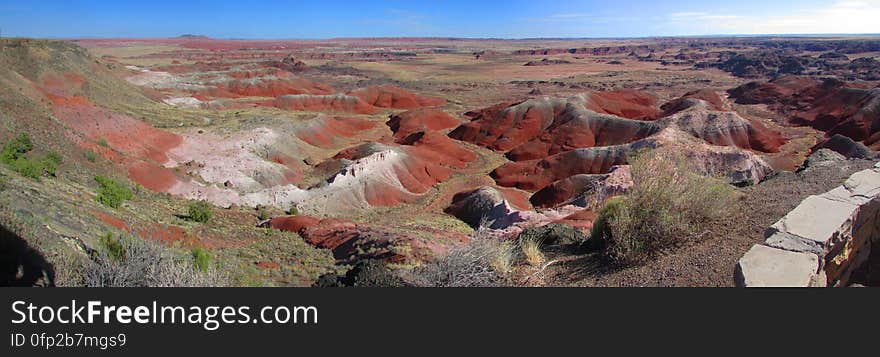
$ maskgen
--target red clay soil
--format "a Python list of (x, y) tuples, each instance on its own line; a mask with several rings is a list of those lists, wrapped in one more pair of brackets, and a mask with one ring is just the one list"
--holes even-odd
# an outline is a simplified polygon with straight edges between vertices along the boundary
[(77, 96), (71, 97), (64, 97), (50, 96), (54, 104), (54, 112), (56, 116), (75, 131), (94, 141), (104, 140), (113, 148), (136, 157), (148, 159), (162, 164), (168, 160), (166, 152), (182, 143), (182, 138), (174, 134), (157, 129), (139, 120), (101, 108), (93, 104), (86, 98)]
[(464, 147), (459, 143), (442, 134), (435, 132), (418, 132), (400, 140), (399, 143), (405, 145), (404, 149), (413, 155), (427, 161), (460, 169), (464, 168), (468, 163), (474, 161), (477, 157), (475, 153)]
[(565, 224), (580, 229), (585, 232), (589, 232), (592, 228), (597, 216), (596, 212), (592, 210), (588, 209), (584, 209), (576, 212), (560, 220), (556, 221), (552, 223), (556, 223)]
[[(660, 128), (653, 123), (627, 120), (618, 117), (596, 114), (569, 102), (551, 102), (535, 100), (511, 105), (502, 104), (466, 114), (473, 117), (472, 121), (461, 125), (448, 135), (452, 138), (473, 143), (496, 151), (509, 152), (507, 157), (514, 161), (539, 159), (571, 149), (622, 144), (634, 141), (649, 136)], [(593, 96), (602, 95), (593, 92)]]
[(503, 103), (492, 107), (466, 114), (475, 116), (472, 121), (461, 125), (449, 134), (451, 138), (476, 144), (497, 151), (506, 152), (538, 136), (552, 122), (555, 110), (547, 103), (541, 103), (528, 101), (507, 106)]
[(425, 107), (432, 107), (446, 104), (445, 100), (440, 98), (419, 96), (411, 92), (392, 86), (387, 85), (383, 86), (376, 86), (355, 90), (348, 93), (348, 95), (354, 96), (373, 106), (383, 108), (406, 109), (413, 109)]
[(443, 130), (444, 129), (452, 128), (460, 124), (460, 121), (442, 110), (431, 108), (421, 108), (400, 113), (392, 116), (386, 123), (394, 133), (395, 139), (401, 139), (418, 132)]
[[(167, 151), (183, 143), (180, 136), (155, 128), (139, 120), (98, 106), (82, 95), (85, 79), (77, 73), (69, 72), (60, 75), (50, 74), (42, 76), (40, 89), (51, 102), (54, 114), (56, 118), (73, 130), (66, 133), (72, 141), (83, 147), (88, 148), (126, 169), (134, 181), (150, 189), (161, 191), (171, 187), (179, 178), (171, 171), (158, 165), (167, 161)], [(105, 147), (98, 142), (107, 142)]]
[(491, 175), (500, 186), (513, 187), (529, 191), (537, 191), (556, 181), (578, 174), (599, 174), (606, 173), (612, 166), (624, 164), (629, 148), (620, 146), (595, 149), (581, 149), (573, 150), (551, 156), (544, 159), (513, 162), (504, 165), (494, 170)]
[(336, 147), (339, 138), (350, 138), (355, 136), (361, 131), (372, 129), (378, 125), (373, 122), (356, 118), (335, 118), (323, 116), (315, 119), (314, 122), (304, 127), (297, 129), (295, 135), (300, 139), (313, 146), (324, 148), (332, 148)]
[(130, 226), (124, 221), (110, 214), (99, 211), (94, 211), (93, 215), (98, 218), (106, 224), (112, 227), (123, 231), (130, 232), (131, 230)]
[(661, 117), (661, 111), (657, 108), (656, 97), (649, 93), (641, 91), (629, 89), (624, 89), (620, 90), (599, 92), (591, 92), (585, 105), (586, 108), (599, 113), (608, 114), (630, 119), (643, 120), (653, 120)]
[[(374, 206), (392, 206), (412, 201), (418, 197), (413, 194), (419, 195), (426, 192), (435, 185), (446, 180), (451, 176), (458, 159), (448, 157), (448, 154), (428, 149), (410, 146), (394, 147), (376, 147), (369, 144), (365, 144), (344, 150), (336, 155), (334, 159), (358, 160), (371, 157), (367, 160), (392, 160), (385, 150), (394, 152), (398, 156), (392, 164), (391, 173), (403, 187), (406, 192), (401, 191), (396, 182), (384, 179), (385, 172), (376, 174), (373, 179), (368, 178), (364, 180), (363, 195), (369, 205)], [(359, 172), (347, 172), (344, 174), (357, 176)]]
[(286, 76), (285, 78), (277, 79), (256, 79), (236, 80), (230, 81), (212, 89), (202, 92), (197, 92), (210, 97), (227, 98), (252, 97), (269, 97), (273, 98), (285, 95), (305, 94), (320, 95), (329, 95), (335, 92), (333, 88), (327, 85), (309, 80), (304, 78), (292, 76)]
[(574, 115), (561, 115), (550, 127), (535, 138), (515, 148), (508, 153), (507, 157), (514, 161), (532, 160), (539, 159), (574, 149), (623, 144), (645, 138), (657, 132), (660, 128), (655, 125), (603, 117), (589, 118), (585, 120)]
[(574, 175), (554, 182), (538, 191), (530, 197), (530, 201), (535, 207), (546, 208), (554, 207), (569, 200), (575, 195), (582, 192), (586, 192), (590, 190), (595, 180), (586, 175)]
[(158, 192), (166, 192), (178, 183), (188, 181), (189, 179), (181, 176), (174, 171), (154, 163), (141, 160), (131, 160), (131, 162), (125, 163), (119, 163), (128, 166), (128, 175), (131, 180), (143, 186), (148, 189)]
[(710, 89), (699, 89), (685, 94), (681, 97), (675, 99), (662, 105), (660, 109), (664, 112), (663, 116), (668, 116), (686, 109), (691, 108), (693, 100), (702, 100), (708, 103), (708, 109), (715, 111), (731, 111), (730, 107), (727, 102), (717, 91)]
[(803, 77), (787, 76), (768, 82), (752, 82), (731, 90), (730, 95), (740, 104), (765, 104), (785, 115), (791, 124), (808, 126), (825, 132), (828, 137), (838, 134), (845, 136), (874, 148), (880, 148), (880, 92), (876, 88), (871, 90), (867, 84), (855, 82), (844, 82), (832, 79), (821, 81)]
[(328, 112), (337, 112), (357, 114), (374, 114), (378, 112), (378, 109), (357, 97), (346, 95), (285, 95), (277, 98), (272, 102), (273, 106), (283, 109), (297, 111)]
[(531, 203), (529, 201), (529, 194), (525, 192), (510, 188), (502, 187), (495, 187), (509, 203), (514, 208), (522, 210), (529, 210), (533, 208)]
[[(467, 237), (461, 234), (447, 232), (425, 227), (426, 232), (431, 238), (427, 239), (407, 233), (397, 231), (384, 227), (365, 224), (357, 224), (351, 221), (336, 219), (319, 219), (306, 216), (288, 216), (274, 218), (268, 223), (271, 228), (299, 233), (308, 243), (321, 248), (330, 249), (337, 260), (346, 261), (356, 258), (361, 259), (368, 258), (381, 259), (391, 263), (403, 263), (428, 259), (444, 251), (451, 244), (460, 244), (467, 241)], [(392, 247), (405, 245), (414, 248), (409, 252), (404, 252)]]

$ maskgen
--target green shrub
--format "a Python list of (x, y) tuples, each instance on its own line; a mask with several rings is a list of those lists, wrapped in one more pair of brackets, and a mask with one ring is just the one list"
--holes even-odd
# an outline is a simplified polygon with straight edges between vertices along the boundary
[(271, 218), (269, 211), (270, 210), (263, 208), (265, 209), (260, 209), (258, 212), (258, 218), (260, 221), (264, 221), (269, 219), (270, 218)]
[(11, 165), (23, 155), (33, 149), (33, 145), (28, 134), (26, 133), (22, 133), (4, 146), (2, 152), (0, 155), (0, 161), (5, 164)]
[(54, 177), (58, 166), (61, 162), (61, 156), (55, 152), (49, 152), (39, 159), (29, 158), (26, 154), (33, 150), (33, 145), (29, 136), (27, 133), (22, 133), (4, 146), (0, 155), (0, 162), (7, 165), (13, 170), (25, 177), (37, 180), (45, 173)]
[(288, 211), (288, 214), (292, 216), (298, 215), (299, 214), (298, 209), (296, 206), (292, 206)]
[(188, 218), (193, 221), (202, 223), (206, 223), (210, 221), (214, 214), (212, 205), (205, 201), (196, 201), (198, 202), (193, 202), (188, 205)]
[(24, 157), (20, 157), (9, 166), (14, 170), (23, 176), (31, 179), (38, 180), (42, 175), (44, 171), (41, 163), (35, 160), (31, 160)]
[(97, 140), (97, 144), (103, 147), (109, 147), (109, 144), (105, 138), (100, 138)]
[(100, 237), (100, 242), (103, 247), (106, 254), (109, 258), (115, 261), (122, 261), (125, 257), (125, 250), (122, 243), (119, 238), (115, 237), (111, 232), (107, 232), (106, 234)]
[(210, 256), (207, 251), (199, 247), (197, 247), (192, 250), (192, 255), (195, 267), (200, 271), (205, 272), (208, 270), (210, 262)]
[(131, 199), (134, 195), (130, 189), (114, 180), (99, 175), (94, 178), (100, 184), (99, 188), (97, 192), (97, 201), (106, 206), (113, 208), (119, 208), (124, 201)]
[(630, 160), (634, 186), (626, 196), (611, 200), (600, 210), (591, 235), (591, 245), (603, 247), (605, 255), (614, 261), (623, 264), (637, 262), (662, 249), (678, 245), (701, 235), (706, 227), (710, 227), (714, 221), (730, 213), (733, 203), (733, 187), (721, 180), (702, 175), (688, 163), (682, 154), (655, 150), (650, 152), (642, 153)]
[(61, 164), (62, 160), (61, 156), (57, 152), (51, 151), (43, 156), (40, 161), (42, 165), (43, 170), (48, 174), (52, 176), (56, 176), (57, 167)]
[(86, 150), (83, 154), (86, 160), (90, 162), (96, 162), (97, 158), (97, 154), (94, 151), (90, 150)]

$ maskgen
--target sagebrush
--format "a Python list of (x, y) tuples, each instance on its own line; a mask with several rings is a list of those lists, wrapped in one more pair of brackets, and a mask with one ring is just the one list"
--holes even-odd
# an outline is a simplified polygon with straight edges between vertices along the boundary
[(180, 254), (157, 244), (132, 236), (125, 236), (115, 239), (113, 245), (118, 252), (113, 253), (104, 246), (93, 254), (83, 271), (83, 285), (90, 287), (202, 287), (225, 286), (229, 284), (226, 276), (213, 268), (206, 265), (204, 270), (197, 266), (192, 257)]
[(599, 212), (591, 234), (593, 244), (602, 248), (606, 256), (616, 262), (625, 264), (639, 261), (662, 249), (680, 244), (704, 235), (711, 230), (713, 222), (729, 214), (734, 206), (734, 188), (721, 179), (703, 175), (691, 165), (683, 155), (667, 151), (656, 150), (648, 152), (642, 152), (630, 159), (632, 177), (634, 185), (627, 195), (609, 200)]

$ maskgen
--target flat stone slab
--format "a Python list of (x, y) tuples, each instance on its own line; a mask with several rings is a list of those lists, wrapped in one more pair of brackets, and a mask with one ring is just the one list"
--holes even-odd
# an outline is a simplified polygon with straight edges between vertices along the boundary
[(768, 235), (778, 232), (784, 232), (817, 242), (825, 246), (854, 214), (860, 208), (857, 204), (821, 196), (810, 196), (803, 201), (797, 207), (771, 226)]
[(819, 256), (824, 256), (824, 247), (822, 247), (820, 243), (784, 232), (775, 232), (764, 241), (764, 245), (788, 251), (813, 253)]
[(738, 286), (745, 287), (810, 287), (816, 278), (819, 266), (818, 258), (815, 254), (792, 252), (761, 245), (754, 245), (739, 261), (737, 265), (735, 280)]
[(880, 196), (880, 172), (873, 169), (869, 169), (858, 172), (849, 177), (842, 186), (841, 185), (822, 195), (831, 199), (843, 201), (855, 204), (862, 205)]

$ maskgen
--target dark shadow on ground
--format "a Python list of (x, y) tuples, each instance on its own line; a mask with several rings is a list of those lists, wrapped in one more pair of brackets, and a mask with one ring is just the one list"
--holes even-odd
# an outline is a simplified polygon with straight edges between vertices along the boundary
[(10, 231), (6, 227), (0, 226), (0, 286), (30, 287), (39, 285), (54, 286), (55, 272), (53, 267), (40, 252), (30, 246), (27, 241)]

